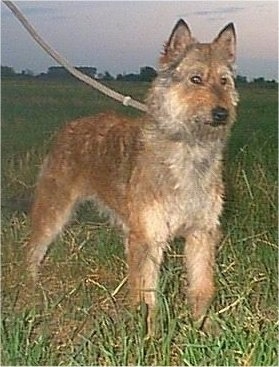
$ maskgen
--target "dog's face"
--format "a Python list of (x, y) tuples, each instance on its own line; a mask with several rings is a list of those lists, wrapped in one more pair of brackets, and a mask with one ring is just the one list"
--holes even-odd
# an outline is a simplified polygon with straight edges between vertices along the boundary
[(158, 77), (155, 82), (149, 100), (149, 105), (158, 124), (158, 128), (163, 130), (173, 138), (181, 140), (194, 137), (199, 140), (212, 139), (225, 135), (235, 118), (235, 109), (238, 100), (238, 96), (234, 86), (233, 73), (233, 64), (235, 60), (236, 44), (235, 30), (232, 23), (228, 24), (211, 43), (199, 43), (192, 38), (190, 30), (184, 21), (180, 20), (175, 27), (165, 47), (163, 54), (160, 59)]

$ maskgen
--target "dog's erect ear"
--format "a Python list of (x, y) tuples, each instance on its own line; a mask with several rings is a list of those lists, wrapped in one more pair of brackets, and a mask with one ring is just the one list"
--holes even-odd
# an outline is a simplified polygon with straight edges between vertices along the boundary
[(234, 23), (229, 23), (227, 26), (222, 29), (218, 36), (217, 36), (213, 42), (222, 52), (226, 57), (228, 62), (230, 63), (234, 63), (236, 58), (236, 35), (235, 28), (233, 24)]
[(176, 24), (167, 43), (165, 44), (163, 53), (160, 59), (160, 65), (163, 66), (168, 63), (175, 60), (193, 41), (190, 30), (188, 26), (184, 21), (185, 20), (180, 19)]

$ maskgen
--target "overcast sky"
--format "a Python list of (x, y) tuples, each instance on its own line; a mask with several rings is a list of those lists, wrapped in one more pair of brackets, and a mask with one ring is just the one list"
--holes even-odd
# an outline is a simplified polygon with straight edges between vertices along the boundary
[[(189, 25), (194, 36), (201, 42), (210, 42), (227, 23), (234, 22), (236, 27), (238, 40), (238, 74), (245, 75), (250, 78), (263, 76), (267, 79), (278, 79), (278, 1), (238, 1), (233, 1), (70, 1), (14, 1), (37, 30), (42, 37), (73, 64), (77, 66), (96, 66), (99, 72), (108, 71), (112, 74), (122, 73), (139, 72), (140, 67), (148, 65), (155, 67), (163, 44), (167, 40), (174, 25), (179, 18), (183, 18)], [(36, 73), (46, 72), (48, 67), (56, 64), (35, 42), (24, 29), (6, 6), (1, 3), (1, 65), (12, 66), (18, 72), (24, 69), (30, 69)]]

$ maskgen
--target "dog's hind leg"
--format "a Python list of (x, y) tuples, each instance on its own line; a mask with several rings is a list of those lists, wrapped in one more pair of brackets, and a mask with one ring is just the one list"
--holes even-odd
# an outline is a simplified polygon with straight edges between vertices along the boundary
[(28, 259), (29, 269), (35, 281), (36, 280), (39, 266), (45, 255), (50, 244), (61, 230), (69, 218), (74, 205), (78, 196), (76, 191), (69, 180), (66, 182), (65, 178), (58, 175), (53, 175), (49, 173), (45, 174), (43, 173), (39, 180), (33, 205), (31, 211), (31, 233), (28, 248)]

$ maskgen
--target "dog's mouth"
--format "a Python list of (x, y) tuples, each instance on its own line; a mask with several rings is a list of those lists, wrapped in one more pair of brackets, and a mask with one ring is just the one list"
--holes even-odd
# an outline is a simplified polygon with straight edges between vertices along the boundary
[(210, 126), (216, 128), (214, 127), (225, 126), (226, 124), (226, 123), (221, 121), (207, 120), (205, 120), (204, 123), (204, 125)]
[(195, 118), (195, 124), (197, 124), (201, 126), (207, 126), (212, 128), (216, 128), (221, 126), (225, 126), (227, 124), (224, 122), (220, 121), (216, 121), (212, 119), (208, 118), (207, 119), (199, 117)]
[(228, 110), (222, 107), (216, 106), (218, 107), (213, 108), (211, 111), (210, 115), (206, 117), (204, 116), (197, 116), (195, 120), (196, 123), (207, 125), (215, 128), (220, 126), (224, 126), (227, 124), (228, 120), (229, 114)]

